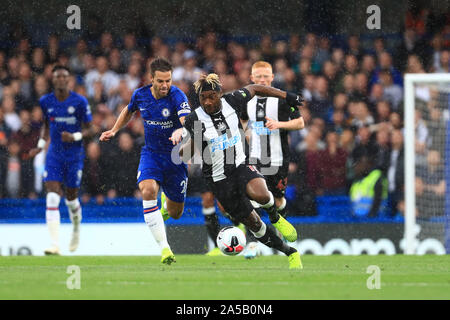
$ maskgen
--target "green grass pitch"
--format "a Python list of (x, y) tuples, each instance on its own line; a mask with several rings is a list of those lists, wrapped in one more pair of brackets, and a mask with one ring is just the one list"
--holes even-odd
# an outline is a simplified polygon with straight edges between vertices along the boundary
[[(287, 258), (283, 256), (264, 256), (251, 260), (246, 260), (242, 257), (209, 257), (198, 255), (177, 255), (177, 262), (168, 267), (159, 263), (159, 257), (111, 257), (101, 256), (97, 257), (77, 256), (35, 257), (24, 256), (12, 257), (0, 257), (0, 299), (141, 299), (184, 300), (253, 299), (276, 300), (319, 299), (450, 299), (450, 257), (430, 255), (422, 256), (384, 256), (343, 256), (339, 255), (327, 256), (304, 255), (302, 259), (304, 266), (303, 270), (289, 270)], [(372, 275), (367, 273), (367, 267), (374, 264), (380, 268), (381, 289), (368, 290), (367, 279)], [(66, 282), (71, 275), (66, 272), (69, 265), (77, 265), (80, 269), (80, 289), (68, 290)]]

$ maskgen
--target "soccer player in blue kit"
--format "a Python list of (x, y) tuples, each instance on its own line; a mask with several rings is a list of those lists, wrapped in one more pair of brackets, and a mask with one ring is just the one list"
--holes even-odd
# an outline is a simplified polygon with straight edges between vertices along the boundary
[[(152, 84), (136, 89), (133, 94), (130, 103), (122, 111), (112, 129), (102, 133), (99, 141), (108, 141), (114, 137), (118, 131), (128, 123), (134, 113), (139, 110), (143, 119), (145, 131), (145, 145), (142, 149), (137, 178), (138, 185), (143, 197), (143, 209), (144, 219), (161, 249), (161, 263), (170, 264), (176, 260), (167, 240), (164, 222), (169, 216), (175, 219), (180, 218), (183, 212), (187, 186), (187, 166), (182, 162), (172, 161), (172, 148), (181, 141), (183, 129), (184, 119), (190, 112), (190, 107), (186, 95), (178, 88), (172, 85), (172, 64), (163, 58), (157, 58), (150, 63), (150, 71), (152, 78)], [(157, 204), (157, 198), (160, 186), (162, 188), (161, 199), (161, 210)]]
[(91, 111), (86, 98), (70, 90), (68, 86), (70, 73), (69, 69), (63, 66), (55, 66), (52, 71), (54, 91), (41, 97), (40, 103), (44, 116), (44, 123), (37, 147), (31, 150), (29, 154), (32, 158), (43, 150), (49, 137), (51, 141), (47, 152), (45, 164), (44, 181), (46, 192), (46, 222), (49, 230), (52, 246), (45, 250), (45, 255), (60, 255), (59, 244), (59, 236), (60, 216), (59, 207), (61, 198), (63, 194), (62, 183), (65, 187), (65, 202), (69, 210), (69, 216), (73, 226), (73, 231), (69, 251), (75, 251), (79, 246), (79, 228), (82, 217), (82, 211), (78, 196), (78, 192), (81, 182), (84, 156), (83, 137), (92, 136), (93, 132), (85, 125), (92, 121)]

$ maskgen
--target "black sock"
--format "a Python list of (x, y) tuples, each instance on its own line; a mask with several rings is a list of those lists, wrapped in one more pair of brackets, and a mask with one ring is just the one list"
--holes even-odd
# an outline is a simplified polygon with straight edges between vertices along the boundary
[(269, 216), (269, 219), (272, 224), (276, 223), (279, 219), (280, 216), (276, 208), (275, 204), (274, 204), (270, 207), (265, 209), (267, 212)]
[(280, 210), (281, 209), (277, 209), (278, 213), (283, 217), (285, 218), (287, 213), (287, 206), (284, 207), (284, 208)]
[(251, 242), (255, 242), (258, 241), (258, 240), (246, 225), (246, 232), (247, 244)]
[(214, 243), (217, 248), (216, 240), (220, 229), (220, 227), (217, 215), (215, 213), (213, 214), (205, 215), (205, 224), (209, 236)]
[(274, 227), (270, 225), (266, 225), (266, 230), (265, 234), (261, 237), (256, 239), (267, 246), (278, 250), (282, 252), (288, 256), (293, 253), (297, 251), (295, 248), (289, 246), (285, 243), (284, 243), (282, 239), (277, 236), (275, 232)]

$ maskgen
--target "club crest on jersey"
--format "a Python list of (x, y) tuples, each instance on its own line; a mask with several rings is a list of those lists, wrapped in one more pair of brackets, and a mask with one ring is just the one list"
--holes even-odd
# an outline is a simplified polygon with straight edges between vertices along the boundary
[(69, 106), (67, 110), (69, 114), (73, 114), (75, 111), (75, 107), (73, 106)]
[(264, 117), (264, 111), (263, 110), (259, 110), (257, 113), (257, 117), (260, 118)]
[(163, 108), (161, 112), (163, 116), (167, 118), (168, 117), (170, 116), (170, 112), (167, 108)]
[(219, 122), (221, 123), (218, 123), (218, 125), (217, 129), (220, 131), (226, 130), (226, 126), (223, 122)]

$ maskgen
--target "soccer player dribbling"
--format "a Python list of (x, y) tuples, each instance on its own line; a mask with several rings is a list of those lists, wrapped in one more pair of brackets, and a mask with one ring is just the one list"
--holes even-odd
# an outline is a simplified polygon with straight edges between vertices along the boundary
[(202, 168), (203, 174), (215, 196), (228, 214), (245, 225), (253, 233), (257, 240), (270, 247), (285, 253), (288, 257), (290, 270), (302, 268), (300, 254), (296, 249), (285, 244), (281, 238), (277, 236), (272, 226), (266, 226), (252, 206), (250, 199), (260, 204), (268, 213), (271, 224), (289, 241), (293, 242), (297, 240), (297, 233), (294, 227), (278, 213), (273, 195), (268, 189), (264, 178), (253, 165), (246, 165), (246, 157), (242, 140), (242, 126), (239, 118), (250, 100), (256, 95), (261, 96), (271, 96), (286, 99), (288, 106), (298, 106), (302, 100), (300, 96), (296, 94), (261, 85), (254, 84), (228, 94), (223, 95), (219, 79), (216, 73), (201, 77), (194, 85), (199, 98), (201, 107), (197, 108), (185, 118), (183, 136), (190, 137), (180, 150), (180, 155), (185, 161), (193, 155), (196, 147), (202, 156), (203, 164)]
[[(175, 261), (175, 257), (168, 243), (165, 229), (164, 220), (170, 217), (176, 219), (180, 218), (183, 212), (188, 180), (187, 173), (187, 167), (185, 163), (176, 164), (172, 159), (172, 148), (181, 141), (185, 116), (190, 113), (190, 107), (186, 95), (177, 87), (172, 84), (172, 64), (163, 58), (157, 58), (150, 63), (150, 71), (152, 78), (151, 84), (137, 89), (133, 93), (130, 103), (122, 111), (112, 129), (102, 133), (99, 141), (110, 141), (120, 129), (127, 124), (135, 112), (139, 110), (144, 123), (145, 133), (145, 145), (142, 149), (137, 178), (138, 185), (143, 197), (143, 209), (144, 219), (161, 250), (161, 263), (170, 264)], [(157, 204), (157, 198), (160, 187), (162, 188), (160, 209)]]
[(61, 197), (63, 193), (62, 185), (65, 185), (65, 202), (69, 210), (69, 216), (73, 226), (73, 231), (69, 249), (73, 253), (79, 246), (80, 225), (82, 218), (82, 211), (78, 196), (82, 175), (84, 155), (83, 138), (91, 136), (95, 133), (86, 126), (92, 119), (91, 111), (86, 98), (69, 90), (69, 81), (70, 73), (69, 69), (63, 66), (54, 66), (52, 73), (52, 80), (55, 91), (41, 97), (39, 102), (44, 115), (44, 123), (38, 145), (29, 152), (30, 157), (34, 157), (43, 150), (49, 137), (51, 139), (45, 161), (44, 181), (46, 192), (46, 223), (49, 230), (51, 241), (51, 246), (43, 252), (47, 255), (60, 255), (59, 242), (60, 213), (59, 208)]

